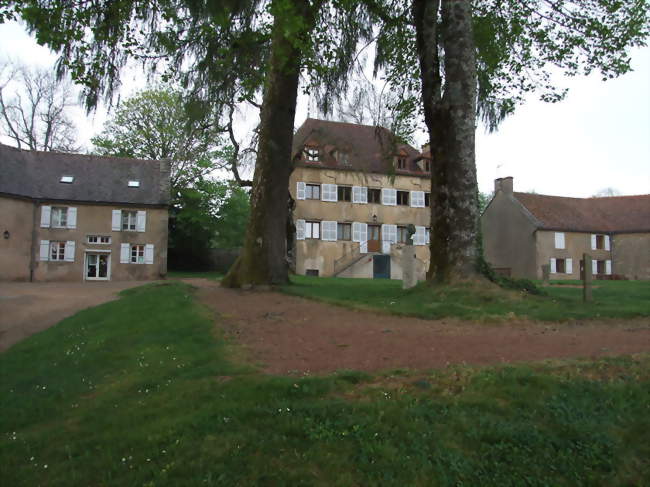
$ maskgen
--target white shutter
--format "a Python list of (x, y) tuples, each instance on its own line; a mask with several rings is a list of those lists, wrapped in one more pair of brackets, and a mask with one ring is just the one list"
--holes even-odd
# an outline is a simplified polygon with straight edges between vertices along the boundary
[(304, 240), (305, 238), (305, 220), (301, 219), (297, 219), (296, 222), (296, 239), (299, 240)]
[(557, 273), (556, 266), (556, 260), (555, 258), (551, 258), (550, 261), (550, 273), (553, 274)]
[(50, 250), (50, 241), (48, 240), (41, 240), (40, 245), (40, 256), (39, 260), (42, 261), (47, 261), (49, 260)]
[(75, 241), (66, 241), (64, 253), (64, 260), (67, 262), (74, 262), (75, 254)]
[(67, 228), (72, 229), (76, 229), (77, 223), (77, 208), (75, 207), (68, 207), (67, 214)]
[(360, 248), (360, 253), (366, 253), (368, 252), (367, 245), (367, 240), (362, 242), (361, 241)]
[(411, 207), (415, 207), (422, 208), (425, 206), (424, 203), (424, 192), (422, 191), (411, 191), (410, 194), (410, 199)]
[(146, 244), (145, 246), (144, 259), (144, 263), (147, 264), (153, 264), (154, 258), (154, 245), (152, 244)]
[(124, 264), (125, 263), (129, 264), (130, 258), (130, 245), (127, 243), (122, 243), (120, 249), (120, 263)]
[(296, 198), (299, 200), (304, 200), (305, 198), (305, 182), (297, 182)]
[(397, 239), (397, 226), (390, 224), (383, 224), (381, 228), (382, 236), (382, 252), (386, 254), (390, 253), (390, 247), (392, 243), (396, 243)]
[(565, 265), (566, 274), (573, 274), (572, 265), (572, 258), (567, 258), (565, 262), (566, 266)]
[(596, 275), (598, 272), (598, 261), (593, 259), (592, 260), (592, 275)]
[(139, 232), (145, 232), (146, 224), (146, 211), (137, 211), (136, 222), (136, 230)]
[(565, 247), (565, 234), (562, 232), (555, 232), (555, 248), (558, 249), (564, 249)]
[(112, 230), (115, 231), (120, 231), (121, 227), (121, 210), (112, 210)]
[(396, 194), (397, 190), (396, 189), (386, 188), (382, 188), (381, 192), (382, 200), (382, 204), (385, 205), (395, 206), (396, 204)]
[(425, 243), (426, 245), (430, 244), (430, 229), (425, 228)]
[(612, 264), (611, 260), (607, 260), (605, 261), (606, 269), (606, 273), (607, 275), (611, 275), (612, 273)]
[(413, 237), (413, 245), (425, 245), (426, 242), (425, 227), (421, 226), (417, 226), (415, 227), (416, 231)]
[(597, 236), (594, 234), (592, 234), (591, 237), (591, 248), (592, 250), (596, 250), (597, 246)]
[(51, 206), (45, 206), (45, 205), (41, 207), (41, 222), (40, 226), (44, 228), (49, 228), (50, 226), (51, 212)]
[(337, 202), (337, 184), (321, 184), (321, 201)]
[(352, 225), (352, 241), (355, 242), (362, 242), (364, 239), (361, 238), (361, 227), (362, 223), (357, 222), (353, 222)]
[(354, 203), (367, 204), (367, 187), (352, 186), (352, 202)]
[(610, 251), (610, 237), (607, 235), (604, 236), (605, 249), (606, 251)]
[(337, 221), (321, 221), (321, 239), (325, 241), (337, 241)]

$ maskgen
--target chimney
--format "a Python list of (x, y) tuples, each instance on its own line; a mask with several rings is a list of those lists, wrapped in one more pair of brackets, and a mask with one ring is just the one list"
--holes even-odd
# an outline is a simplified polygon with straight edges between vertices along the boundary
[(495, 195), (499, 190), (506, 194), (513, 194), (513, 177), (506, 177), (504, 178), (499, 178), (495, 179), (494, 185), (494, 189)]
[(430, 152), (430, 145), (431, 144), (427, 143), (423, 145), (422, 145), (421, 149), (421, 153), (424, 154), (428, 152)]
[(512, 194), (513, 192), (513, 177), (504, 177), (506, 178), (501, 178), (501, 182), (500, 187), (501, 191), (506, 194)]

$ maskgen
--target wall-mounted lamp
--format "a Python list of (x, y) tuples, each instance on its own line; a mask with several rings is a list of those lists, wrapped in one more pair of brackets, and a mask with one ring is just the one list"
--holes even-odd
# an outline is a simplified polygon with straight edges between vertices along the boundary
[(9, 239), (10, 237), (10, 232), (7, 230), (5, 230), (3, 234), (4, 238), (5, 239)]
[(377, 221), (377, 215), (373, 215), (372, 218), (373, 223), (376, 223)]

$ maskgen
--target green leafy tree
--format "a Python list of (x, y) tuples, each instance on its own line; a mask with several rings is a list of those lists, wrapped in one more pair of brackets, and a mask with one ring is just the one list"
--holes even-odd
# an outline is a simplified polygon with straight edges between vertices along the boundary
[(419, 105), (427, 126), (433, 158), (431, 186), (431, 261), (428, 278), (439, 283), (475, 277), (480, 257), (477, 244), (478, 208), (474, 142), (475, 119), (481, 119), (491, 131), (523, 101), (528, 93), (537, 92), (545, 101), (559, 101), (567, 92), (552, 82), (552, 72), (560, 70), (570, 77), (599, 70), (605, 79), (621, 75), (630, 69), (627, 48), (644, 44), (648, 34), (648, 3), (644, 0), (385, 0), (367, 0), (382, 20), (378, 41), (377, 68), (384, 68), (389, 82), (405, 88), (420, 99)]
[(38, 41), (60, 53), (60, 71), (70, 71), (74, 79), (83, 84), (87, 106), (95, 107), (101, 95), (110, 98), (119, 84), (120, 70), (128, 60), (136, 59), (152, 69), (162, 69), (164, 78), (178, 80), (190, 93), (187, 102), (189, 112), (202, 117), (208, 112), (218, 116), (224, 107), (240, 101), (255, 102), (256, 95), (263, 92), (258, 147), (251, 197), (251, 215), (242, 256), (222, 283), (229, 285), (283, 283), (288, 280), (288, 266), (286, 258), (286, 233), (289, 202), (288, 181), (292, 169), (291, 152), (297, 92), (302, 74), (319, 93), (324, 108), (331, 102), (331, 94), (343, 92), (359, 39), (369, 39), (372, 34), (370, 18), (363, 4), (350, 0), (279, 0), (259, 1), (157, 0), (150, 2), (102, 0), (72, 3), (62, 0), (9, 1), (0, 7), (0, 19), (21, 16), (35, 33)]
[(170, 181), (174, 200), (179, 196), (179, 191), (188, 188), (211, 172), (227, 165), (225, 141), (217, 122), (207, 118), (201, 119), (193, 118), (187, 113), (181, 92), (170, 88), (160, 88), (138, 92), (120, 104), (104, 128), (101, 134), (92, 138), (95, 152), (100, 155), (111, 155), (156, 160), (169, 159), (171, 166)]

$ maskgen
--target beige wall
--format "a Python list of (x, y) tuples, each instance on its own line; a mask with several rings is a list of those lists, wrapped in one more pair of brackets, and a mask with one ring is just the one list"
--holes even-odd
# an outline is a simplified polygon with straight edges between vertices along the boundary
[[(5, 197), (0, 196), (0, 280), (19, 281), (29, 280), (29, 269), (30, 263), (34, 207), (34, 203), (30, 201)], [(4, 238), (5, 231), (9, 231), (9, 239)]]
[(538, 261), (537, 278), (542, 279), (541, 268), (541, 264), (549, 264), (551, 258), (562, 259), (572, 258), (572, 273), (562, 273), (551, 274), (551, 279), (580, 279), (580, 261), (585, 253), (589, 254), (593, 260), (612, 260), (612, 252), (605, 250), (591, 250), (591, 237), (592, 233), (572, 232), (562, 232), (565, 236), (565, 249), (555, 249), (555, 231), (543, 231), (541, 230), (537, 232), (537, 249)]
[(535, 248), (535, 227), (530, 219), (526, 215), (521, 205), (510, 196), (499, 190), (480, 219), (483, 241), (484, 255), (487, 262), (497, 269), (510, 269), (511, 276), (521, 278), (537, 278)]
[(614, 234), (612, 247), (613, 255), (613, 266), (612, 273), (622, 275), (629, 279), (650, 279), (650, 233), (639, 233), (635, 234)]
[[(406, 191), (430, 191), (430, 179), (397, 175), (392, 180), (388, 175), (370, 174), (349, 171), (327, 170), (299, 167), (294, 170), (290, 180), (290, 192), (296, 203), (293, 216), (295, 220), (299, 219), (320, 221), (355, 222), (380, 225), (385, 224), (405, 225), (412, 224), (419, 226), (430, 227), (430, 212), (428, 208), (413, 208), (409, 206), (390, 206), (378, 204), (361, 204), (349, 202), (325, 202), (318, 200), (296, 200), (297, 182), (320, 184), (333, 184), (351, 186), (364, 186), (370, 188), (393, 188)], [(350, 241), (339, 241), (333, 242), (307, 239), (296, 241), (296, 272), (303, 275), (307, 269), (318, 269), (321, 276), (332, 276), (335, 269), (335, 261), (357, 252), (358, 244)], [(340, 275), (347, 277), (372, 277), (372, 261), (368, 268), (360, 263), (355, 264), (354, 268)], [(416, 246), (416, 256), (422, 261), (424, 266), (428, 267), (429, 253), (427, 246)], [(391, 258), (391, 278), (401, 278), (401, 267), (395, 258)]]
[[(36, 226), (36, 263), (34, 279), (40, 281), (83, 281), (85, 274), (84, 270), (86, 251), (99, 250), (110, 250), (110, 279), (118, 281), (127, 280), (144, 280), (157, 279), (166, 274), (167, 250), (168, 214), (167, 209), (154, 208), (87, 205), (75, 203), (65, 204), (44, 202), (38, 207)], [(40, 228), (41, 207), (44, 205), (77, 207), (77, 229), (55, 228)], [(40, 240), (61, 241), (75, 241), (75, 251), (74, 262), (39, 261)], [(115, 208), (129, 211), (146, 210), (146, 223), (145, 232), (127, 231), (112, 231), (112, 212)], [(121, 243), (154, 245), (154, 264), (120, 264), (120, 247)], [(111, 245), (87, 243), (87, 235), (103, 235), (112, 237)]]

